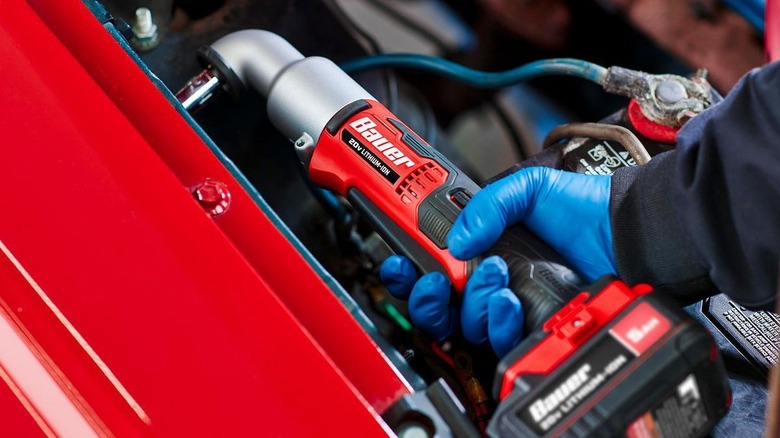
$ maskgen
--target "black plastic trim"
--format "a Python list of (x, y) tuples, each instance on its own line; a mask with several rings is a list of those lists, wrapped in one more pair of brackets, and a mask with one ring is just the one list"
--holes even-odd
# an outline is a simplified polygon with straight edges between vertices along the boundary
[(465, 208), (466, 204), (470, 201), (473, 195), (465, 189), (457, 189), (449, 195), (453, 202), (461, 208)]
[(435, 161), (449, 174), (445, 183), (428, 195), (418, 208), (419, 227), (422, 232), (441, 249), (447, 249), (446, 238), (462, 208), (450, 198), (450, 194), (459, 191), (470, 193), (476, 193), (480, 187), (448, 160), (445, 156), (435, 149), (429, 146), (407, 127), (397, 120), (389, 119), (387, 120), (402, 133), (402, 141), (420, 155)]
[(465, 438), (480, 437), (479, 433), (474, 425), (465, 414), (465, 410), (450, 389), (450, 388), (443, 384), (443, 380), (438, 380), (431, 385), (427, 390), (427, 394), (432, 403), (436, 408), (438, 412), (445, 420), (452, 430), (453, 436), (457, 438)]
[(437, 271), (448, 274), (443, 265), (437, 260), (412, 237), (402, 229), (374, 203), (358, 189), (352, 187), (347, 194), (347, 199), (363, 216), (394, 251), (409, 258), (416, 267), (423, 273)]
[(410, 147), (417, 153), (422, 156), (433, 159), (439, 159), (431, 152), (434, 148), (429, 147), (412, 131), (399, 121), (394, 119), (389, 119), (387, 120), (402, 133), (402, 141)]
[(352, 116), (359, 112), (370, 108), (371, 106), (366, 100), (357, 100), (341, 108), (327, 123), (325, 128), (331, 135), (335, 135), (338, 131), (346, 122)]
[(447, 236), (452, 227), (453, 223), (433, 209), (427, 209), (419, 221), (420, 230), (428, 237), (441, 249), (447, 249)]

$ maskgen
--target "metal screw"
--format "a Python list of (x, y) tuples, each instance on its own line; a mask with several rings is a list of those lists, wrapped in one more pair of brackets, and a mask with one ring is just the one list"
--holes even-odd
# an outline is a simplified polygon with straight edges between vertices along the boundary
[(152, 35), (156, 30), (156, 26), (153, 21), (151, 11), (147, 8), (143, 7), (137, 9), (135, 13), (136, 15), (136, 24), (135, 31), (139, 37), (147, 37)]
[(135, 36), (132, 41), (137, 50), (148, 50), (156, 46), (159, 41), (158, 29), (155, 23), (154, 23), (151, 11), (148, 8), (143, 7), (136, 9), (135, 13), (136, 19), (132, 29)]
[(409, 362), (414, 359), (415, 355), (415, 354), (414, 350), (410, 349), (406, 349), (403, 353), (403, 356), (406, 361)]
[(232, 197), (226, 184), (216, 180), (208, 179), (193, 188), (192, 193), (195, 198), (204, 209), (213, 217), (221, 215), (226, 212), (230, 205)]

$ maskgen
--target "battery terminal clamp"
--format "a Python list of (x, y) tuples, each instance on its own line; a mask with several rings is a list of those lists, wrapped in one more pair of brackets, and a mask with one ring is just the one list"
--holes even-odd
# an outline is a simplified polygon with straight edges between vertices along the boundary
[(671, 74), (656, 75), (614, 66), (608, 69), (603, 86), (605, 91), (631, 98), (629, 117), (632, 123), (642, 134), (654, 139), (664, 141), (673, 141), (677, 130), (689, 120), (707, 109), (712, 103), (712, 87), (706, 79), (707, 71), (702, 68), (690, 78)]

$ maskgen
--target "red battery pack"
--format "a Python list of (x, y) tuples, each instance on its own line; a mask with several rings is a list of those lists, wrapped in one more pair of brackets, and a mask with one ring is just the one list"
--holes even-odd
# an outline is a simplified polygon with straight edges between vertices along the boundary
[(494, 387), (495, 394), (501, 401), (488, 429), (489, 435), (536, 437), (561, 436), (582, 437), (607, 436), (690, 438), (704, 436), (726, 412), (731, 401), (725, 369), (710, 334), (675, 304), (645, 284), (631, 287), (613, 277), (605, 277), (595, 283), (556, 313), (500, 362)]

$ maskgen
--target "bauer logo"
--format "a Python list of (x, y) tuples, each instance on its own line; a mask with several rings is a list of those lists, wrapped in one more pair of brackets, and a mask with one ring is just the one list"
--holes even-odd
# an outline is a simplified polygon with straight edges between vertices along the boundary
[(567, 398), (585, 384), (589, 379), (588, 373), (592, 370), (590, 364), (585, 364), (548, 395), (535, 401), (529, 408), (534, 420), (538, 423), (542, 421), (548, 414), (558, 408)]
[(620, 373), (636, 356), (613, 337), (609, 336), (602, 339), (585, 354), (567, 365), (564, 370), (555, 377), (544, 381), (536, 394), (517, 413), (518, 417), (528, 426), (539, 435), (545, 435), (566, 422), (566, 418), (571, 418), (586, 401), (599, 394), (601, 390), (609, 381)]
[(368, 117), (363, 117), (349, 124), (354, 129), (377, 150), (386, 157), (391, 160), (394, 165), (399, 166), (403, 165), (410, 168), (415, 166), (416, 163), (411, 160), (392, 143), (387, 140), (376, 128), (377, 124)]

